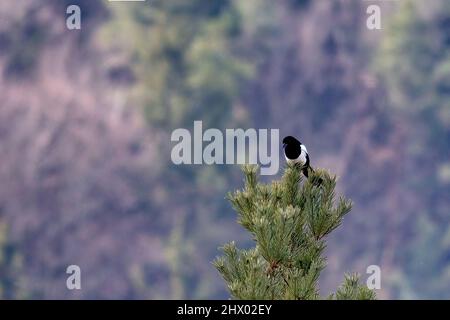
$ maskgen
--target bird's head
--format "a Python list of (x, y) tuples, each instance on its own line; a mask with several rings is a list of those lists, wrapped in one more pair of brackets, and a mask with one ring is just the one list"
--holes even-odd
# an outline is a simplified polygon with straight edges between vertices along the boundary
[(282, 140), (283, 146), (284, 149), (286, 146), (287, 145), (299, 145), (302, 143), (294, 137), (292, 136), (287, 136)]

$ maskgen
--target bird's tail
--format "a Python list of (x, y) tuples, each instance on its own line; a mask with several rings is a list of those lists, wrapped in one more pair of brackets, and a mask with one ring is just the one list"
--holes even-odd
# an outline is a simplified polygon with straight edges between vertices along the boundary
[(309, 168), (314, 174), (314, 171), (312, 167), (308, 166), (306, 168), (305, 166), (302, 170), (303, 175), (307, 178), (308, 178), (309, 174)]
[[(307, 179), (309, 179), (309, 171), (310, 169), (312, 173), (315, 173), (315, 171), (311, 166), (307, 166), (302, 169), (302, 172)], [(323, 180), (323, 179), (319, 177), (316, 181), (317, 181), (317, 186), (320, 186), (322, 184)]]

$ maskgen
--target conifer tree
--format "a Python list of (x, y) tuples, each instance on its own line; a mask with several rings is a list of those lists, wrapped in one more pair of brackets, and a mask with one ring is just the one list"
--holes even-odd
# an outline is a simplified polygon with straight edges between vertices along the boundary
[[(247, 165), (243, 167), (245, 178), (245, 188), (227, 195), (238, 215), (238, 222), (251, 233), (256, 244), (254, 248), (243, 250), (238, 249), (233, 241), (223, 247), (224, 256), (217, 258), (213, 263), (224, 279), (233, 298), (238, 299), (319, 299), (318, 284), (319, 275), (325, 266), (324, 250), (326, 244), (325, 239), (327, 235), (341, 224), (343, 217), (351, 210), (352, 202), (342, 197), (335, 201), (336, 177), (323, 170), (310, 171), (310, 178), (304, 181), (301, 171), (301, 166), (297, 164), (288, 164), (281, 181), (274, 181), (269, 184), (258, 183), (257, 166)], [(328, 299), (375, 299), (375, 293), (359, 283), (357, 275), (347, 275), (342, 286)]]

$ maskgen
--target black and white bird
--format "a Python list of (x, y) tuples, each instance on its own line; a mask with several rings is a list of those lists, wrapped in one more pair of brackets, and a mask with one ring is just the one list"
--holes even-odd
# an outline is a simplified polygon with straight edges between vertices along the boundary
[(309, 155), (305, 146), (298, 140), (292, 136), (287, 136), (282, 140), (283, 145), (284, 153), (287, 163), (301, 163), (303, 167), (302, 172), (308, 179), (308, 169), (313, 170), (310, 165), (310, 160)]

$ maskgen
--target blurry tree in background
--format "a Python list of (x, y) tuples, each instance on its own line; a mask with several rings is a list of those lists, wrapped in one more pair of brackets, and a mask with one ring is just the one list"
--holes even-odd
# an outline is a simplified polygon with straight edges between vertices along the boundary
[[(88, 35), (102, 20), (104, 6), (99, 2), (86, 1), (84, 33), (67, 33), (65, 26), (65, 7), (62, 1), (21, 1), (18, 5), (2, 3), (0, 7), (2, 49), (0, 56), (0, 155), (0, 220), (8, 226), (7, 243), (12, 243), (24, 263), (21, 271), (1, 274), (1, 280), (10, 283), (21, 283), (19, 276), (24, 278), (26, 296), (37, 298), (118, 297), (136, 297), (137, 293), (130, 288), (129, 270), (136, 264), (162, 265), (160, 254), (162, 246), (158, 240), (165, 231), (164, 216), (153, 215), (158, 204), (151, 201), (159, 166), (155, 145), (158, 138), (142, 119), (141, 114), (128, 107), (112, 93), (117, 86), (108, 82), (102, 62), (107, 56), (98, 57)], [(78, 264), (83, 272), (83, 291), (68, 291), (65, 284), (67, 265)], [(32, 49), (35, 61), (20, 73), (10, 73), (18, 67), (11, 59), (15, 45), (24, 50)], [(29, 47), (28, 38), (37, 32), (46, 33), (37, 47)], [(162, 280), (155, 278), (153, 285), (164, 294), (165, 285), (159, 286)], [(5, 292), (4, 296), (13, 296), (14, 292)]]
[[(112, 6), (113, 19), (100, 31), (99, 40), (107, 50), (115, 49), (132, 68), (136, 81), (131, 90), (130, 100), (135, 104), (143, 107), (149, 125), (159, 129), (169, 142), (171, 130), (180, 127), (191, 128), (194, 120), (202, 119), (204, 127), (220, 128), (242, 126), (249, 120), (243, 107), (236, 104), (242, 83), (252, 76), (252, 64), (239, 56), (239, 37), (241, 26), (241, 18), (232, 2), (227, 0), (207, 1), (152, 1), (151, 5), (134, 4), (126, 7)], [(187, 166), (175, 167), (167, 160), (170, 156), (169, 143), (160, 146), (167, 157), (161, 174), (166, 178), (160, 181), (160, 188), (167, 198), (171, 197), (173, 210), (177, 213), (172, 218), (173, 228), (167, 242), (166, 254), (171, 270), (171, 298), (215, 296), (216, 287), (210, 285), (208, 265), (200, 265), (216, 249), (212, 246), (199, 254), (208, 256), (198, 259), (193, 249), (206, 243), (224, 231), (212, 227), (221, 216), (224, 206), (223, 195), (232, 178), (228, 169), (222, 170), (212, 167)], [(196, 204), (191, 202), (196, 197)]]
[[(439, 0), (425, 3), (417, 1), (404, 1), (388, 26), (387, 31), (381, 42), (381, 49), (376, 61), (388, 95), (387, 105), (397, 127), (402, 127), (406, 134), (403, 142), (406, 150), (402, 181), (403, 187), (421, 199), (410, 213), (408, 220), (413, 222), (406, 226), (415, 236), (412, 242), (401, 250), (399, 264), (406, 267), (401, 271), (401, 279), (398, 283), (405, 297), (411, 296), (416, 298), (425, 297), (440, 298), (449, 295), (450, 271), (450, 229), (448, 224), (450, 201), (450, 24), (450, 2)], [(409, 240), (405, 238), (402, 243)]]
[(25, 292), (25, 288), (22, 279), (24, 279), (22, 266), (23, 260), (18, 252), (17, 247), (8, 239), (8, 229), (6, 224), (0, 220), (0, 300), (7, 299), (22, 299), (31, 295)]
[(236, 54), (239, 48), (236, 42), (241, 26), (240, 15), (230, 0), (205, 1), (199, 0), (186, 2), (181, 0), (165, 1), (155, 0), (151, 5), (143, 6), (139, 4), (130, 5), (125, 8), (116, 6), (111, 7), (116, 17), (107, 25), (99, 39), (107, 46), (123, 50), (128, 57), (138, 81), (135, 87), (135, 98), (144, 108), (151, 125), (160, 127), (166, 130), (183, 126), (191, 126), (193, 120), (201, 119), (206, 126), (220, 127), (226, 124), (234, 123), (233, 102), (238, 98), (241, 81), (250, 78), (252, 69), (250, 62), (239, 58)]

